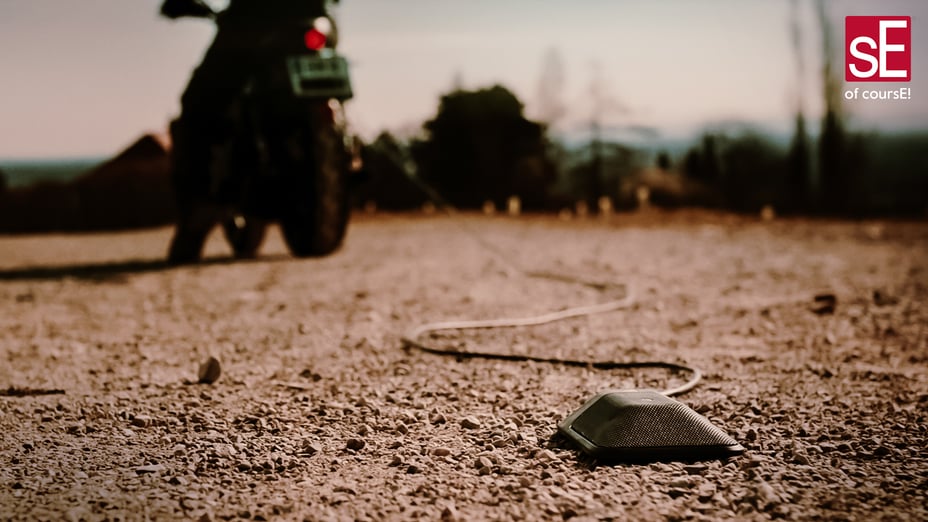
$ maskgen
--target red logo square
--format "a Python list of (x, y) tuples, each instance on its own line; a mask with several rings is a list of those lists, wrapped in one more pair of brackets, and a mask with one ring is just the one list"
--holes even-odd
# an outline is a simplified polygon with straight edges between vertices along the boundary
[(847, 16), (845, 26), (845, 81), (850, 82), (909, 82), (911, 78), (911, 16)]

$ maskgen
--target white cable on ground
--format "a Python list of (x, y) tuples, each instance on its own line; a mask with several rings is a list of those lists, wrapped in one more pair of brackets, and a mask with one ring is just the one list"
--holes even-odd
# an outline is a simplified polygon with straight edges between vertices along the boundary
[[(402, 337), (403, 346), (434, 354), (455, 356), (461, 358), (478, 358), (511, 361), (530, 361), (578, 367), (588, 367), (602, 370), (640, 368), (661, 368), (691, 374), (690, 380), (680, 386), (661, 391), (666, 396), (680, 395), (691, 390), (700, 382), (702, 374), (698, 369), (684, 365), (660, 361), (648, 362), (618, 362), (614, 361), (598, 362), (485, 352), (474, 352), (432, 347), (422, 343), (418, 338), (434, 332), (452, 330), (503, 328), (537, 326), (567, 319), (615, 311), (633, 306), (637, 300), (629, 285), (621, 285), (587, 281), (568, 275), (525, 270), (512, 261), (494, 245), (488, 242), (479, 234), (460, 223), (462, 229), (502, 263), (509, 270), (524, 276), (586, 286), (600, 291), (621, 286), (626, 291), (623, 298), (598, 304), (576, 307), (531, 317), (476, 320), (460, 320), (428, 323), (415, 327)], [(452, 217), (457, 217), (457, 212), (439, 194), (412, 173), (407, 172), (407, 176), (437, 205), (442, 208)]]

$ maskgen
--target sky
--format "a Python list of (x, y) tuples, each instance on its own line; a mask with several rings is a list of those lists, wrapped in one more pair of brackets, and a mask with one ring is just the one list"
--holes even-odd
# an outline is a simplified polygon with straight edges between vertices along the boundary
[[(813, 121), (821, 112), (821, 40), (811, 0), (798, 0), (806, 73), (800, 82), (789, 33), (791, 3), (787, 0), (467, 0), (342, 0), (339, 10), (340, 51), (350, 59), (356, 97), (347, 104), (353, 129), (369, 139), (383, 129), (412, 133), (436, 113), (439, 96), (457, 86), (474, 89), (502, 83), (524, 101), (528, 117), (543, 114), (538, 92), (545, 57), (555, 52), (563, 65), (564, 86), (560, 96), (568, 110), (554, 130), (573, 132), (588, 128), (594, 115), (607, 127), (652, 126), (665, 135), (685, 134), (719, 122), (748, 121), (787, 130), (799, 96)], [(160, 0), (0, 0), (0, 158), (72, 157), (114, 154), (145, 132), (162, 132), (179, 110), (178, 99), (194, 66), (199, 62), (215, 31), (209, 21), (192, 19), (172, 21), (157, 17)], [(901, 101), (850, 101), (846, 108), (857, 127), (887, 130), (928, 127), (927, 61), (920, 51), (928, 52), (928, 2), (917, 0), (836, 0), (828, 4), (841, 46), (845, 15), (909, 15), (913, 20), (912, 99)], [(598, 85), (601, 103), (590, 102), (592, 85)], [(888, 88), (885, 84), (848, 84), (841, 87)]]

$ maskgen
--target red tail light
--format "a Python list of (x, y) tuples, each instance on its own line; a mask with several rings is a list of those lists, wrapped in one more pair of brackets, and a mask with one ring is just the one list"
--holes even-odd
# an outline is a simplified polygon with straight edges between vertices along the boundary
[(327, 35), (315, 28), (312, 28), (305, 33), (304, 40), (306, 47), (311, 50), (318, 51), (325, 47), (327, 40)]

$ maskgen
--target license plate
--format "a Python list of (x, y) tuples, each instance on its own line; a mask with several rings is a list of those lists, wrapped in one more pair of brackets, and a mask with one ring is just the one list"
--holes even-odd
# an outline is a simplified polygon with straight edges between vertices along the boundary
[(303, 97), (321, 97), (347, 99), (352, 97), (352, 93), (347, 60), (340, 56), (301, 55), (289, 57), (287, 63), (290, 78), (294, 94)]

